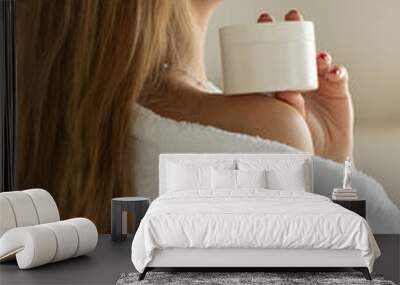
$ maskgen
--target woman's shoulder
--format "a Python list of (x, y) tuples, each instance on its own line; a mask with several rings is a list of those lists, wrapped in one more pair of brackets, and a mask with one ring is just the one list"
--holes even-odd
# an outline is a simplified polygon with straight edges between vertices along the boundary
[(238, 132), (260, 137), (281, 142), (299, 149), (313, 153), (313, 146), (310, 132), (303, 116), (299, 113), (291, 106), (274, 98), (264, 95), (236, 95), (234, 96), (214, 95), (204, 97), (200, 106), (199, 116), (202, 123), (211, 125), (234, 132)]

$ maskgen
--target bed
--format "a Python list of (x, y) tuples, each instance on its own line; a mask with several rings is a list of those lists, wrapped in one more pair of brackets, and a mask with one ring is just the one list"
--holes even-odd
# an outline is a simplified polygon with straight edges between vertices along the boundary
[(256, 268), (324, 268), (349, 267), (362, 271), (366, 279), (370, 279), (374, 261), (381, 254), (369, 226), (365, 219), (322, 196), (313, 193), (313, 170), (312, 155), (308, 154), (161, 154), (159, 160), (159, 197), (151, 204), (136, 233), (132, 245), (132, 261), (136, 269), (141, 273), (138, 279), (143, 279), (147, 271), (157, 268), (229, 268), (244, 271)]

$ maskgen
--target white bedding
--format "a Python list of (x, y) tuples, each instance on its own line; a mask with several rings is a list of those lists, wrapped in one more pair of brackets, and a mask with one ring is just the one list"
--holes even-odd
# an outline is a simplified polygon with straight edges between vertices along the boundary
[(132, 244), (132, 261), (136, 269), (141, 273), (152, 258), (155, 249), (176, 248), (240, 248), (339, 249), (359, 249), (367, 267), (372, 271), (374, 260), (379, 256), (380, 252), (367, 222), (360, 216), (335, 204), (327, 198), (319, 195), (305, 192), (251, 189), (236, 191), (221, 191), (209, 193), (205, 191), (189, 191), (169, 192), (156, 199), (152, 204), (141, 222)]

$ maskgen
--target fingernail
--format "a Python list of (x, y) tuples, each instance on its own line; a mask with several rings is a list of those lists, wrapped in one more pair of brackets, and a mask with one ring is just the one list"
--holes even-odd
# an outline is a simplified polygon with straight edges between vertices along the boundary
[(299, 12), (297, 10), (293, 9), (289, 11), (286, 15), (296, 14)]
[(336, 76), (340, 76), (341, 75), (341, 71), (340, 68), (335, 68), (331, 70), (330, 73), (336, 75)]
[(266, 20), (270, 18), (270, 15), (268, 13), (264, 12), (259, 16), (258, 21), (262, 20)]
[(324, 53), (320, 53), (319, 55), (319, 58), (323, 60), (324, 61), (328, 61), (329, 57), (328, 54), (323, 52)]

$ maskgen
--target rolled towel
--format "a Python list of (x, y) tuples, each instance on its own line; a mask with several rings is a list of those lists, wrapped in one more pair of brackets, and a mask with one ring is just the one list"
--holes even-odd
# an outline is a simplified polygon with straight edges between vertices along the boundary
[(0, 239), (0, 261), (9, 260), (16, 256), (17, 262), (20, 269), (27, 269), (54, 262), (86, 254), (95, 249), (98, 239), (98, 235), (96, 227), (90, 220), (83, 218), (76, 218), (52, 223), (25, 227), (19, 227), (8, 230)]

